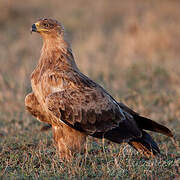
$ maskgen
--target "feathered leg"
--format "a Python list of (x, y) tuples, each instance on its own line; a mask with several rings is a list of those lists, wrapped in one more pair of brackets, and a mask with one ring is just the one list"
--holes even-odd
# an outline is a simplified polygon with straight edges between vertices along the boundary
[(84, 152), (85, 150), (86, 135), (69, 127), (68, 126), (63, 124), (62, 126), (52, 126), (53, 132), (54, 141), (56, 146), (59, 153), (59, 155), (61, 159), (70, 160), (72, 157), (74, 153), (80, 152)]

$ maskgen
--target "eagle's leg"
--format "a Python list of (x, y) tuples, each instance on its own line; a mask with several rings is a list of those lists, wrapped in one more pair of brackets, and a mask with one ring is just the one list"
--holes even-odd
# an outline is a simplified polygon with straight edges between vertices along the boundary
[(62, 126), (52, 126), (53, 128), (53, 135), (56, 146), (60, 157), (60, 159), (70, 160), (74, 154), (78, 152), (79, 153), (84, 153), (86, 149), (85, 150), (86, 144), (86, 135), (69, 127), (66, 125), (62, 124)]
[(25, 106), (28, 111), (35, 117), (39, 120), (47, 123), (50, 123), (48, 118), (46, 117), (48, 117), (46, 113), (42, 108), (33, 92), (29, 94), (28, 94), (25, 99)]

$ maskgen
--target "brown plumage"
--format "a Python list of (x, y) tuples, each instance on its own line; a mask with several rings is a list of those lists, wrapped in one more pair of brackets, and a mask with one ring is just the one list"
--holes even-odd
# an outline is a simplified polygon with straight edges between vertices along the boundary
[(86, 137), (89, 135), (98, 138), (104, 138), (117, 143), (127, 142), (128, 143), (141, 153), (148, 157), (152, 157), (158, 153), (159, 153), (159, 148), (148, 133), (143, 130), (148, 130), (158, 132), (171, 137), (173, 136), (169, 129), (149, 119), (140, 116), (123, 104), (118, 102), (99, 85), (80, 72), (76, 65), (70, 46), (64, 38), (64, 27), (54, 19), (46, 19), (44, 18), (32, 25), (32, 31), (38, 32), (43, 37), (43, 45), (40, 58), (37, 66), (31, 75), (32, 93), (26, 96), (25, 105), (28, 111), (39, 120), (52, 125), (54, 139), (61, 158), (69, 159), (74, 152), (83, 152), (85, 148)]

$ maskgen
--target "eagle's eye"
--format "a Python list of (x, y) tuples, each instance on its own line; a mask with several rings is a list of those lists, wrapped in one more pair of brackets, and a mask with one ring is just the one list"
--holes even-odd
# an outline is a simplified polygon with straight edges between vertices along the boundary
[(48, 26), (49, 28), (49, 24), (45, 22), (42, 24), (42, 25), (47, 28)]

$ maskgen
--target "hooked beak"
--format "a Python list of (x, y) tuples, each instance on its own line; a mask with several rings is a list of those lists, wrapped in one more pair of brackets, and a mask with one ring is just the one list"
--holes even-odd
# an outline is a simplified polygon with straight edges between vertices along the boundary
[(32, 25), (31, 34), (33, 32), (37, 32), (37, 29), (35, 24)]
[(39, 33), (44, 32), (48, 32), (48, 30), (40, 26), (40, 22), (37, 22), (33, 24), (31, 29), (31, 33), (34, 32), (38, 32)]

